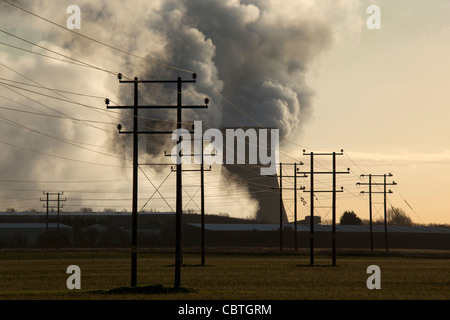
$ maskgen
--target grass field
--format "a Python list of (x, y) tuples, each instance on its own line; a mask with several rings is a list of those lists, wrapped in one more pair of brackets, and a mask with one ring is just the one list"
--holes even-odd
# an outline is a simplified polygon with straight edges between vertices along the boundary
[[(401, 252), (365, 252), (359, 253), (349, 252), (339, 253), (336, 266), (332, 268), (330, 255), (326, 252), (318, 253), (315, 258), (315, 266), (309, 266), (309, 252), (292, 253), (262, 252), (207, 253), (205, 266), (200, 266), (200, 256), (197, 252), (184, 253), (181, 280), (181, 287), (191, 289), (187, 292), (164, 293), (160, 291), (153, 293), (108, 293), (100, 290), (108, 290), (130, 285), (130, 252), (78, 252), (0, 252), (0, 300), (24, 300), (46, 299), (71, 300), (125, 300), (158, 299), (181, 300), (213, 299), (234, 300), (302, 300), (307, 299), (338, 300), (392, 300), (448, 300), (450, 296), (450, 258), (448, 252), (433, 253)], [(169, 252), (147, 252), (138, 254), (138, 286), (162, 285), (168, 287), (173, 286), (174, 276), (174, 254)], [(69, 276), (66, 272), (68, 265), (78, 265), (81, 270), (81, 290), (68, 290), (65, 282)], [(366, 285), (366, 280), (370, 276), (366, 271), (369, 265), (378, 265), (381, 270), (381, 290), (369, 290)]]

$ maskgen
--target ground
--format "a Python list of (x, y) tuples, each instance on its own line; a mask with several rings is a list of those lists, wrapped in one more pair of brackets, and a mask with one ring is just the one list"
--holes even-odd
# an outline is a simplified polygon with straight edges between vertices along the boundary
[[(273, 249), (267, 250), (253, 248), (249, 250), (216, 250), (207, 253), (205, 266), (200, 265), (200, 253), (195, 250), (185, 250), (181, 275), (181, 285), (186, 291), (158, 290), (154, 288), (172, 288), (174, 281), (174, 253), (155, 250), (138, 253), (138, 286), (151, 286), (152, 290), (143, 290), (139, 293), (110, 292), (113, 289), (130, 286), (130, 251), (61, 251), (57, 252), (33, 251), (22, 252), (0, 251), (0, 300), (147, 300), (330, 300), (450, 300), (450, 251), (377, 251), (347, 250), (338, 252), (336, 266), (331, 266), (331, 253), (326, 250), (316, 250), (314, 267), (309, 265), (309, 250), (298, 251), (286, 250), (282, 252)], [(78, 265), (81, 271), (81, 290), (69, 290), (65, 282), (69, 276), (66, 272), (68, 265)], [(381, 289), (368, 289), (366, 282), (371, 275), (366, 272), (370, 265), (379, 265)]]

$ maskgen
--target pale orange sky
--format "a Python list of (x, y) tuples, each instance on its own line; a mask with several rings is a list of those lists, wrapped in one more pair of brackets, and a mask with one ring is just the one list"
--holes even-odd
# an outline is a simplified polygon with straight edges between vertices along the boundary
[[(314, 149), (337, 152), (341, 147), (364, 172), (342, 157), (339, 163), (352, 167), (355, 174), (382, 174), (392, 172), (398, 192), (388, 196), (393, 205), (403, 208), (415, 222), (434, 223), (450, 223), (450, 205), (448, 201), (450, 172), (450, 125), (450, 97), (447, 92), (450, 81), (450, 3), (446, 1), (371, 1), (381, 8), (381, 30), (368, 30), (365, 26), (364, 0), (360, 4), (360, 28), (343, 28), (336, 45), (317, 63), (317, 68), (309, 80), (316, 93), (314, 115), (305, 128), (299, 143)], [(368, 207), (364, 201), (347, 199), (339, 206), (342, 210), (355, 208), (363, 216), (368, 216)], [(404, 197), (415, 211), (410, 209), (398, 193)]]
[[(352, 168), (351, 175), (338, 177), (338, 185), (344, 185), (346, 192), (338, 195), (338, 214), (353, 209), (361, 218), (368, 219), (368, 196), (359, 196), (357, 185), (359, 175), (392, 173), (397, 184), (389, 198), (389, 204), (403, 209), (417, 223), (450, 223), (450, 206), (446, 200), (449, 192), (450, 168), (450, 101), (448, 86), (450, 82), (450, 3), (446, 0), (418, 1), (298, 0), (288, 2), (272, 0), (270, 5), (278, 11), (272, 15), (266, 12), (263, 16), (267, 25), (285, 15), (284, 22), (295, 26), (296, 19), (307, 19), (310, 15), (331, 31), (330, 45), (305, 65), (305, 81), (314, 93), (311, 102), (311, 117), (300, 124), (303, 131), (281, 150), (291, 158), (279, 158), (292, 163), (292, 157), (308, 162), (307, 157), (302, 156), (302, 150), (328, 152), (344, 150), (346, 155), (337, 158), (340, 169)], [(6, 182), (0, 189), (4, 207), (16, 207), (19, 211), (40, 206), (39, 198), (44, 190), (65, 190), (70, 201), (66, 204), (67, 211), (76, 211), (83, 205), (99, 211), (106, 207), (129, 208), (131, 175), (129, 158), (126, 167), (122, 158), (128, 155), (119, 154), (108, 145), (111, 135), (116, 134), (117, 114), (105, 111), (104, 96), (117, 101), (121, 89), (114, 72), (124, 69), (133, 73), (140, 70), (142, 61), (123, 56), (107, 48), (91, 44), (70, 50), (72, 34), (2, 3), (0, 9), (11, 13), (2, 17), (1, 28), (62, 53), (113, 71), (109, 74), (37, 56), (5, 46), (0, 47), (0, 62), (48, 87), (100, 96), (100, 99), (76, 96), (76, 101), (104, 109), (102, 113), (37, 96), (38, 100), (74, 117), (98, 121), (102, 130), (70, 121), (2, 110), (2, 115), (20, 125), (13, 125), (5, 119), (0, 129), (4, 142), (2, 163)], [(102, 15), (102, 2), (73, 1), (91, 7), (91, 16), (83, 16), (81, 32), (117, 46), (128, 45), (127, 49), (138, 55), (164, 60), (159, 54), (171, 42), (150, 28), (136, 34), (134, 27), (141, 22), (128, 17), (143, 13), (136, 7), (124, 6), (122, 2), (107, 1), (115, 24), (98, 24), (96, 19), (108, 21), (109, 16)], [(67, 16), (65, 3), (40, 0), (22, 5), (63, 25)], [(239, 198), (242, 191), (235, 188), (226, 196), (212, 196), (218, 209), (240, 216), (243, 205), (254, 211), (254, 202)], [(243, 6), (244, 1), (228, 1), (226, 13), (240, 14), (241, 23), (251, 23), (259, 18), (254, 6)], [(205, 39), (199, 31), (189, 34), (199, 36), (197, 45), (205, 51), (201, 66), (207, 70), (215, 63), (213, 49), (220, 39)], [(367, 8), (372, 3), (381, 8), (381, 30), (370, 30), (366, 28)], [(0, 94), (7, 98), (26, 104), (24, 111), (50, 112), (3, 87)], [(0, 40), (36, 52), (49, 53), (1, 33)], [(141, 175), (141, 207), (154, 190), (145, 177)], [(2, 76), (9, 81), (30, 82), (2, 66)], [(163, 1), (139, 1), (151, 15)], [(160, 197), (155, 197), (149, 208), (170, 211)], [(169, 183), (161, 188), (173, 205), (173, 186)], [(318, 211), (323, 219), (331, 219), (330, 209), (325, 208)], [(158, 184), (166, 175), (155, 177), (147, 166), (146, 173)], [(219, 173), (215, 171), (206, 178), (213, 187)], [(331, 159), (319, 158), (318, 164), (328, 168), (331, 164)], [(84, 148), (56, 141), (55, 137), (75, 142)], [(2, 97), (2, 107), (18, 107)], [(331, 181), (323, 179), (317, 183), (325, 188), (331, 186)], [(215, 79), (212, 75), (210, 84), (220, 84), (222, 73)], [(323, 196), (320, 203), (331, 206), (331, 200)], [(300, 204), (300, 218), (309, 213)], [(377, 218), (381, 218), (380, 204), (376, 204)], [(53, 137), (48, 137), (20, 126), (25, 126)], [(94, 200), (105, 197), (114, 199), (109, 202)], [(293, 45), (293, 53), (301, 47), (298, 43)], [(288, 194), (284, 204), (290, 207)], [(192, 196), (196, 188), (187, 190)], [(72, 159), (63, 160), (54, 155)]]

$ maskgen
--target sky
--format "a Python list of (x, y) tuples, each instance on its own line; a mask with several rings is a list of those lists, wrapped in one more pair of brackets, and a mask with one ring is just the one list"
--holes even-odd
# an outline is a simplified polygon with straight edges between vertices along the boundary
[[(369, 209), (367, 187), (356, 184), (368, 182), (360, 174), (393, 174), (387, 181), (396, 183), (388, 197), (388, 205), (403, 209), (415, 223), (450, 223), (450, 206), (447, 202), (450, 156), (449, 139), (450, 100), (445, 89), (450, 81), (450, 4), (444, 0), (393, 1), (235, 0), (218, 1), (182, 0), (152, 1), (132, 0), (132, 7), (120, 1), (0, 1), (0, 78), (0, 143), (3, 149), (0, 164), (0, 211), (12, 208), (21, 211), (33, 208), (42, 211), (43, 192), (65, 192), (64, 210), (76, 211), (85, 206), (97, 211), (107, 208), (131, 210), (131, 139), (117, 133), (118, 122), (130, 128), (130, 111), (107, 110), (103, 99), (110, 98), (113, 105), (130, 105), (133, 100), (132, 85), (118, 83), (117, 72), (129, 78), (158, 79), (191, 78), (192, 71), (198, 74), (197, 83), (184, 88), (184, 103), (198, 105), (207, 97), (212, 100), (207, 111), (184, 110), (185, 121), (201, 120), (207, 128), (260, 126), (280, 128), (280, 162), (303, 161), (302, 171), (308, 171), (309, 159), (303, 152), (345, 152), (337, 158), (338, 170), (351, 173), (338, 176), (338, 186), (344, 187), (337, 200), (337, 215), (351, 209), (361, 218), (368, 219)], [(164, 161), (163, 152), (174, 146), (166, 138), (140, 139), (140, 180), (139, 209), (169, 211), (175, 207), (174, 177), (169, 168), (143, 165)], [(244, 187), (231, 180), (223, 187), (220, 166), (214, 166), (206, 178), (209, 194), (206, 199), (207, 211), (251, 218), (258, 206)], [(140, 92), (140, 103), (170, 104), (176, 102), (173, 87), (159, 85)], [(153, 128), (172, 128), (174, 116), (160, 110), (141, 112), (141, 125)], [(199, 210), (198, 176), (186, 172), (185, 209)], [(317, 194), (316, 212), (324, 220), (331, 220), (331, 194)], [(80, 28), (69, 32), (67, 7), (78, 4), (80, 11)], [(380, 29), (369, 29), (365, 23), (373, 14), (365, 12), (371, 4), (380, 8)], [(331, 156), (316, 156), (315, 169), (331, 170)], [(382, 193), (374, 196), (374, 219), (383, 217)], [(289, 219), (293, 218), (293, 197), (286, 191), (284, 199)], [(331, 189), (331, 176), (317, 178), (316, 188)], [(308, 205), (298, 203), (299, 219), (309, 214)], [(300, 194), (307, 201), (310, 194)], [(293, 182), (287, 177), (284, 186)], [(308, 180), (301, 183), (309, 188)]]
[[(359, 167), (349, 164), (356, 174), (378, 174), (391, 173), (398, 186), (391, 188), (394, 193), (388, 196), (393, 205), (404, 209), (414, 221), (448, 223), (450, 216), (447, 200), (450, 158), (448, 140), (450, 132), (447, 122), (450, 117), (450, 100), (446, 88), (450, 78), (450, 25), (448, 19), (450, 5), (444, 1), (376, 1), (381, 10), (381, 30), (370, 30), (365, 27), (365, 18), (370, 15), (361, 15), (363, 27), (348, 37), (343, 37), (319, 62), (318, 67), (309, 80), (316, 93), (314, 113), (304, 130), (300, 143), (322, 150), (334, 150), (342, 148)], [(349, 163), (342, 159), (343, 164)]]

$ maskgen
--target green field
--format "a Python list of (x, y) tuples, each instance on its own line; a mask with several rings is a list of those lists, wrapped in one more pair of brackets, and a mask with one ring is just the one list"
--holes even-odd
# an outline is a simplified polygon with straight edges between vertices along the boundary
[[(338, 253), (337, 266), (332, 267), (329, 252), (319, 252), (315, 258), (315, 266), (309, 266), (309, 256), (307, 251), (296, 253), (290, 252), (280, 253), (275, 251), (226, 253), (222, 252), (208, 253), (205, 266), (200, 266), (200, 256), (198, 252), (184, 253), (181, 280), (182, 287), (190, 290), (184, 293), (147, 292), (138, 294), (112, 294), (104, 291), (130, 285), (130, 255), (128, 251), (116, 252), (87, 252), (0, 252), (0, 300), (18, 299), (25, 300), (43, 299), (86, 300), (164, 299), (177, 300), (217, 299), (234, 300), (302, 300), (306, 299), (335, 300), (373, 300), (383, 299), (410, 300), (448, 300), (450, 296), (450, 258), (448, 252), (419, 253), (415, 252), (350, 252)], [(161, 285), (168, 287), (173, 286), (174, 276), (174, 254), (170, 252), (146, 252), (138, 254), (138, 286), (148, 286)], [(69, 276), (66, 272), (68, 265), (78, 265), (81, 270), (81, 290), (68, 290), (65, 282)], [(369, 265), (378, 265), (381, 270), (381, 290), (369, 290), (366, 285), (366, 280), (370, 276), (366, 271)]]

